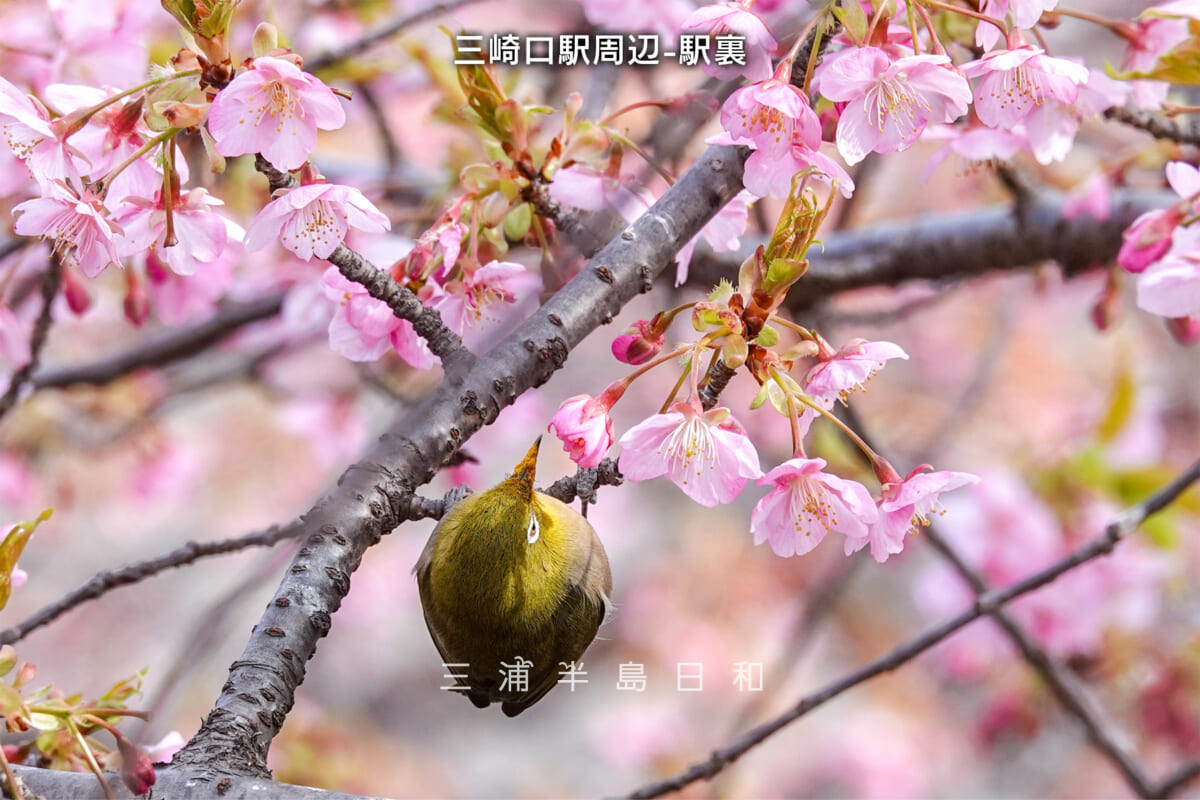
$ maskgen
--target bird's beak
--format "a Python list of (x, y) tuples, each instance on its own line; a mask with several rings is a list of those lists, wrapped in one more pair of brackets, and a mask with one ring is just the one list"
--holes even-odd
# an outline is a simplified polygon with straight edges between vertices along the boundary
[(511, 478), (527, 490), (532, 495), (536, 471), (536, 463), (542, 436), (538, 436), (524, 458), (515, 468)]

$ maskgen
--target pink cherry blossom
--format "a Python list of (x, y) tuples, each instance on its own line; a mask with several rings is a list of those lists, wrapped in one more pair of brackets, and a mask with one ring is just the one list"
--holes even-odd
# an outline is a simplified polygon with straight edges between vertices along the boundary
[(852, 392), (862, 387), (891, 358), (908, 358), (907, 354), (896, 344), (884, 341), (872, 342), (855, 338), (830, 357), (821, 361), (810, 369), (805, 378), (805, 390), (824, 407), (829, 408), (839, 399), (844, 402)]
[(439, 362), (425, 343), (415, 332), (407, 320), (398, 319), (386, 304), (370, 296), (365, 287), (347, 279), (333, 266), (324, 273), (322, 280), (325, 296), (339, 304), (329, 325), (330, 347), (352, 361), (375, 361), (393, 348), (403, 360), (417, 369), (428, 369)]
[(589, 468), (596, 467), (601, 461), (613, 442), (612, 421), (608, 414), (609, 408), (600, 399), (584, 394), (569, 398), (563, 402), (548, 426), (562, 442), (571, 459), (581, 467)]
[(722, 105), (720, 117), (725, 134), (710, 139), (709, 143), (749, 145), (772, 154), (781, 154), (790, 149), (795, 135), (809, 148), (815, 150), (821, 143), (821, 128), (819, 120), (804, 94), (785, 77), (773, 78), (738, 89)]
[[(145, 255), (146, 289), (150, 303), (158, 319), (169, 325), (179, 325), (210, 316), (233, 283), (233, 269), (235, 260), (243, 254), (240, 246), (227, 246), (216, 260), (204, 263), (203, 268), (190, 275), (181, 275), (153, 251)], [(174, 248), (166, 248), (168, 254)]]
[(37, 236), (54, 239), (56, 249), (71, 264), (77, 266), (87, 277), (95, 277), (109, 265), (121, 261), (118, 246), (119, 231), (109, 218), (101, 201), (88, 190), (81, 198), (60, 182), (46, 184), (44, 196), (23, 202), (14, 208), (14, 214), (20, 214), (14, 225), (15, 233), (25, 236)]
[(970, 100), (970, 88), (965, 78), (951, 66), (949, 57), (938, 55), (916, 55), (894, 58), (881, 48), (861, 47), (844, 50), (818, 73), (816, 86), (822, 95), (835, 102), (846, 104), (838, 122), (836, 140), (839, 151), (850, 165), (861, 161), (869, 152), (888, 153), (906, 149), (916, 141), (929, 122), (950, 123), (965, 114)]
[(216, 144), (216, 152), (228, 157), (259, 152), (277, 169), (288, 171), (299, 169), (316, 147), (317, 128), (330, 130), (342, 127), (345, 122), (345, 113), (332, 91), (316, 77), (303, 72), (293, 64), (280, 58), (262, 57), (254, 60), (250, 69), (242, 72), (227, 86), (218, 93), (209, 110), (208, 128)]
[(306, 261), (316, 257), (327, 258), (345, 238), (349, 227), (366, 232), (380, 233), (390, 228), (390, 221), (356, 188), (337, 184), (317, 183), (278, 192), (273, 200), (260, 211), (245, 233), (247, 251), (259, 250), (277, 238), (285, 248)]
[(67, 128), (60, 120), (52, 120), (47, 109), (0, 76), (0, 136), (15, 156), (24, 162), (35, 179), (41, 184), (57, 181), (68, 182), (75, 186), (80, 186), (80, 175), (88, 173), (90, 166), (85, 156), (66, 138)]
[(1071, 103), (1050, 102), (1037, 105), (1023, 120), (1023, 132), (1029, 143), (1029, 147), (1040, 164), (1048, 164), (1064, 160), (1071, 149), (1082, 120), (1097, 116), (1104, 111), (1115, 106), (1124, 105), (1129, 93), (1128, 82), (1114, 80), (1101, 71), (1089, 70), (1087, 81), (1079, 85), (1076, 100)]
[(1062, 213), (1065, 219), (1075, 219), (1085, 214), (1101, 222), (1110, 218), (1112, 211), (1112, 181), (1110, 176), (1103, 172), (1096, 172), (1091, 177), (1077, 185), (1063, 197)]
[(703, 238), (714, 252), (733, 252), (739, 248), (741, 237), (748, 224), (749, 208), (756, 198), (748, 190), (742, 190), (731, 200), (690, 240), (679, 251), (676, 257), (677, 265), (675, 285), (679, 286), (687, 281), (690, 264), (698, 239)]
[(619, 213), (628, 221), (632, 221), (652, 204), (653, 198), (646, 198), (643, 193), (620, 177), (601, 172), (586, 164), (576, 163), (556, 173), (547, 191), (551, 198), (564, 205), (589, 211), (599, 211), (611, 208)]
[(440, 285), (433, 282), (427, 283), (421, 294), (422, 300), (439, 311), (445, 324), (465, 339), (472, 349), (490, 344), (482, 335), (493, 323), (499, 321), (502, 307), (513, 305), (536, 294), (540, 286), (539, 277), (522, 264), (494, 260), (457, 280), (448, 281)]
[[(1152, 71), (1162, 56), (1190, 37), (1187, 19), (1153, 16), (1166, 6), (1151, 7), (1125, 29), (1128, 48), (1121, 65), (1122, 71), (1147, 72)], [(1131, 93), (1134, 102), (1140, 109), (1157, 109), (1166, 98), (1170, 87), (1167, 81), (1144, 79), (1130, 81)]]
[(811, 459), (796, 457), (783, 463), (758, 480), (759, 485), (773, 485), (772, 490), (756, 504), (751, 516), (751, 530), (756, 545), (767, 541), (775, 553), (782, 557), (805, 554), (815, 548), (830, 531), (838, 531), (856, 538), (866, 537), (869, 525), (877, 519), (878, 511), (868, 490), (861, 484), (824, 472), (826, 463), (822, 458)]
[(1182, 213), (1176, 208), (1150, 210), (1138, 216), (1123, 234), (1123, 241), (1117, 256), (1118, 263), (1127, 271), (1133, 273), (1140, 273), (1166, 255), (1171, 246), (1172, 234), (1182, 219)]
[(854, 182), (844, 168), (836, 161), (817, 150), (810, 149), (802, 143), (796, 134), (791, 149), (774, 155), (760, 149), (752, 152), (747, 160), (743, 180), (747, 190), (754, 194), (785, 199), (793, 189), (793, 178), (797, 173), (807, 171), (813, 180), (837, 189), (844, 197), (850, 197), (855, 188)]
[(985, 125), (996, 128), (1010, 128), (1024, 119), (1037, 107), (1048, 101), (1070, 104), (1075, 102), (1078, 94), (1078, 86), (1089, 79), (1089, 70), (1082, 65), (1065, 59), (1050, 57), (1041, 49), (1028, 44), (1013, 49), (990, 52), (982, 58), (963, 65), (962, 70), (970, 78), (981, 78), (974, 92), (976, 114)]
[(717, 3), (698, 7), (682, 24), (682, 32), (705, 34), (713, 37), (735, 33), (743, 38), (745, 47), (745, 65), (719, 66), (713, 63), (703, 62), (700, 67), (706, 74), (721, 80), (729, 80), (740, 75), (751, 81), (763, 81), (772, 75), (771, 57), (779, 46), (761, 19), (748, 9), (753, 4), (744, 1), (738, 2)]
[(664, 476), (696, 502), (707, 507), (730, 502), (738, 496), (749, 478), (757, 478), (762, 475), (755, 448), (741, 426), (726, 407), (718, 407), (704, 413), (685, 403), (676, 403), (668, 413), (653, 415), (626, 432), (618, 442), (623, 449), (619, 459), (619, 468), (628, 480), (639, 481)]
[(878, 504), (879, 516), (865, 535), (857, 536), (846, 535), (845, 551), (848, 556), (869, 544), (871, 553), (877, 562), (883, 563), (892, 555), (902, 551), (905, 535), (917, 525), (928, 524), (928, 516), (939, 508), (938, 495), (962, 486), (979, 482), (979, 478), (972, 474), (944, 471), (924, 473), (930, 466), (922, 464), (900, 482), (885, 484)]
[(177, 241), (171, 247), (164, 246), (167, 232), (166, 217), (161, 191), (155, 193), (153, 201), (138, 197), (129, 197), (113, 216), (114, 221), (125, 233), (119, 251), (124, 256), (151, 252), (178, 275), (191, 275), (196, 272), (197, 266), (213, 262), (220, 256), (231, 233), (240, 238), (241, 228), (212, 211), (214, 207), (223, 205), (223, 201), (210, 195), (203, 188), (181, 191), (176, 197), (172, 211), (173, 232)]
[[(1034, 27), (1044, 12), (1053, 9), (1057, 6), (1058, 0), (985, 0), (981, 13), (1002, 20), (1010, 10), (1017, 28), (1029, 29)], [(976, 44), (986, 50), (990, 50), (1001, 37), (1001, 31), (990, 23), (980, 22), (976, 32)]]

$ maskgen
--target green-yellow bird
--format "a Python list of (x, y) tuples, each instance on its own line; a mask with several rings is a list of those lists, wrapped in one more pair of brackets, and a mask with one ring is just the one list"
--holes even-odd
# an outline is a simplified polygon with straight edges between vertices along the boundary
[[(595, 531), (583, 516), (559, 500), (533, 491), (540, 436), (509, 478), (489, 490), (465, 498), (449, 510), (434, 529), (414, 569), (427, 626), (444, 663), (462, 665), (453, 669), (468, 698), (480, 709), (498, 701), (507, 717), (519, 714), (547, 693), (571, 663), (578, 661), (595, 636), (610, 604), (611, 576), (607, 555)], [(513, 678), (518, 658), (526, 662), (527, 684)]]

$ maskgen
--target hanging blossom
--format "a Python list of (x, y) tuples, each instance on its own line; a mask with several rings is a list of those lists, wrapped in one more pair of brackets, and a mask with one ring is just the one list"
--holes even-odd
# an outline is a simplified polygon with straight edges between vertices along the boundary
[[(1164, 256), (1139, 274), (1137, 280), (1137, 305), (1145, 311), (1172, 319), (1183, 320), (1200, 316), (1200, 224), (1177, 229), (1171, 239), (1171, 246)], [(1191, 336), (1184, 336), (1184, 341)]]
[(307, 261), (314, 257), (327, 258), (345, 238), (349, 227), (368, 233), (379, 233), (390, 229), (390, 221), (356, 188), (337, 184), (316, 183), (276, 192), (275, 198), (262, 209), (246, 231), (246, 247), (248, 251), (260, 250), (277, 239), (286, 250)]
[[(1055, 9), (1059, 0), (986, 0), (980, 11), (984, 14), (1001, 20), (1011, 11), (1016, 28), (1030, 29), (1035, 26), (1043, 13)], [(1001, 37), (1001, 31), (994, 25), (981, 21), (976, 31), (976, 44), (986, 50), (990, 50)]]
[(825, 460), (796, 457), (783, 463), (758, 480), (758, 485), (772, 485), (772, 490), (756, 504), (751, 516), (751, 529), (755, 546), (767, 541), (775, 553), (782, 557), (805, 554), (814, 549), (829, 532), (838, 531), (856, 540), (867, 537), (869, 527), (878, 518), (878, 511), (868, 489), (859, 483), (824, 472)]
[(218, 93), (209, 110), (208, 128), (214, 139), (217, 152), (228, 157), (258, 152), (278, 170), (291, 171), (301, 168), (316, 147), (317, 129), (333, 130), (345, 125), (345, 113), (333, 92), (316, 77), (304, 72), (288, 61), (273, 57), (260, 57)]
[(1077, 99), (1079, 85), (1088, 82), (1089, 72), (1085, 66), (1069, 60), (1048, 56), (1042, 49), (1029, 45), (1022, 45), (1013, 49), (990, 52), (982, 58), (963, 65), (962, 69), (968, 78), (981, 78), (974, 92), (975, 109), (980, 121), (992, 128), (1011, 128), (1023, 120), (1036, 108), (1049, 101), (1071, 104)]
[(871, 554), (877, 562), (885, 562), (889, 557), (902, 551), (906, 534), (917, 525), (927, 525), (929, 515), (940, 510), (938, 499), (939, 494), (962, 486), (979, 482), (979, 478), (971, 474), (947, 471), (927, 472), (931, 467), (923, 465), (913, 470), (905, 479), (884, 483), (878, 506), (878, 516), (864, 535), (846, 535), (845, 550), (846, 555), (856, 552), (869, 544)]
[(1049, 102), (1036, 106), (1016, 128), (1028, 141), (1030, 150), (1038, 162), (1044, 165), (1064, 160), (1074, 145), (1075, 138), (1082, 120), (1098, 115), (1111, 107), (1124, 105), (1129, 94), (1128, 82), (1115, 80), (1100, 71), (1088, 70), (1088, 79), (1079, 85), (1076, 98), (1072, 103)]
[(14, 232), (24, 236), (37, 236), (53, 239), (55, 248), (71, 266), (76, 266), (88, 277), (97, 277), (109, 264), (119, 263), (121, 256), (117, 246), (121, 231), (109, 218), (101, 201), (88, 190), (81, 198), (59, 181), (45, 185), (46, 195), (23, 202), (14, 208), (13, 213), (19, 216), (14, 224)]
[(855, 189), (854, 181), (838, 162), (817, 150), (809, 148), (801, 139), (798, 131), (793, 131), (792, 148), (775, 155), (761, 149), (752, 152), (746, 162), (743, 180), (747, 190), (754, 194), (778, 198), (787, 198), (791, 193), (793, 186), (793, 176), (800, 172), (808, 172), (812, 180), (837, 189), (844, 197), (849, 198)]
[(1185, 216), (1196, 212), (1200, 199), (1200, 170), (1185, 162), (1171, 162), (1164, 168), (1168, 183), (1184, 202), (1178, 203), (1165, 209), (1155, 209), (1144, 213), (1137, 218), (1123, 234), (1123, 242), (1117, 257), (1118, 263), (1130, 273), (1140, 273), (1165, 256), (1172, 246), (1172, 235)]
[(836, 141), (839, 151), (849, 164), (859, 163), (869, 152), (888, 153), (910, 148), (929, 123), (950, 123), (966, 113), (971, 97), (969, 84), (944, 55), (912, 55), (894, 58), (884, 50), (873, 46), (844, 50), (817, 74), (815, 81), (816, 89), (829, 100), (845, 104), (837, 124)]
[(745, 431), (727, 408), (718, 407), (706, 412), (686, 403), (676, 403), (668, 413), (653, 415), (626, 432), (618, 442), (623, 449), (617, 466), (628, 480), (639, 481), (664, 476), (696, 502), (707, 507), (730, 502), (740, 494), (747, 480), (762, 476), (756, 451)]
[(598, 398), (583, 394), (569, 398), (563, 402), (548, 426), (562, 442), (571, 459), (581, 467), (592, 468), (597, 467), (614, 441), (612, 421), (608, 413), (611, 407), (612, 398), (605, 394)]
[(374, 361), (392, 349), (405, 361), (417, 369), (428, 369), (439, 363), (424, 341), (417, 335), (410, 322), (397, 318), (387, 304), (370, 296), (365, 287), (344, 277), (336, 267), (331, 267), (323, 274), (322, 283), (325, 296), (339, 304), (329, 325), (330, 346), (336, 352), (353, 361)]
[(501, 321), (496, 307), (512, 306), (520, 300), (535, 295), (540, 288), (540, 277), (519, 263), (494, 260), (467, 273), (460, 279), (445, 281), (442, 285), (430, 280), (422, 289), (419, 296), (428, 305), (437, 309), (447, 327), (460, 335), (471, 348), (492, 343), (484, 341), (478, 337), (488, 325)]
[(750, 81), (761, 81), (770, 77), (772, 73), (771, 57), (775, 54), (778, 44), (761, 19), (749, 10), (753, 3), (744, 0), (737, 2), (717, 3), (699, 7), (682, 23), (683, 33), (707, 34), (710, 38), (732, 34), (742, 37), (745, 48), (745, 64), (738, 65), (719, 66), (706, 60), (700, 64), (703, 73), (721, 80), (728, 80), (741, 76)]
[(223, 201), (210, 195), (202, 188), (180, 192), (174, 199), (172, 221), (176, 244), (165, 246), (167, 232), (166, 215), (161, 191), (155, 192), (153, 201), (138, 197), (128, 197), (113, 217), (125, 234), (119, 250), (123, 256), (151, 253), (178, 275), (193, 275), (199, 265), (212, 263), (221, 256), (230, 237), (241, 238), (241, 228), (212, 211), (214, 207), (223, 205)]
[(907, 354), (896, 344), (884, 341), (872, 342), (861, 339), (853, 339), (838, 351), (823, 358), (808, 371), (805, 380), (805, 390), (825, 408), (831, 408), (838, 399), (844, 403), (850, 394), (859, 389), (883, 367), (886, 361), (895, 358), (908, 359)]
[(726, 100), (721, 109), (720, 118), (724, 133), (708, 139), (708, 143), (748, 145), (773, 155), (783, 154), (790, 149), (795, 135), (810, 149), (816, 150), (821, 142), (821, 124), (802, 91), (790, 83), (790, 75), (782, 75), (783, 67), (770, 79), (738, 89)]

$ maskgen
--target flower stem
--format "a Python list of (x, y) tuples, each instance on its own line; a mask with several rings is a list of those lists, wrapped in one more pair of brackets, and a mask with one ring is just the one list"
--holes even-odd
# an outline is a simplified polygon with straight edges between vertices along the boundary
[(1006, 24), (1001, 20), (966, 8), (950, 5), (939, 0), (918, 0), (923, 4), (936, 8), (974, 18), (991, 24), (999, 29), (1003, 34), (1007, 36), (1008, 30)]
[(201, 75), (201, 70), (197, 68), (151, 79), (106, 98), (87, 110), (72, 118), (70, 130), (64, 135), (64, 139), (81, 129), (93, 116), (114, 103), (143, 90), (182, 78)]
[(178, 134), (178, 129), (170, 128), (147, 141), (126, 159), (115, 167), (100, 180), (97, 194), (102, 197), (115, 177), (156, 146)]
[(72, 719), (68, 716), (65, 721), (69, 730), (77, 741), (90, 768), (96, 776), (101, 785), (107, 800), (115, 800), (115, 796), (103, 776), (103, 771), (97, 762), (89, 744)]

